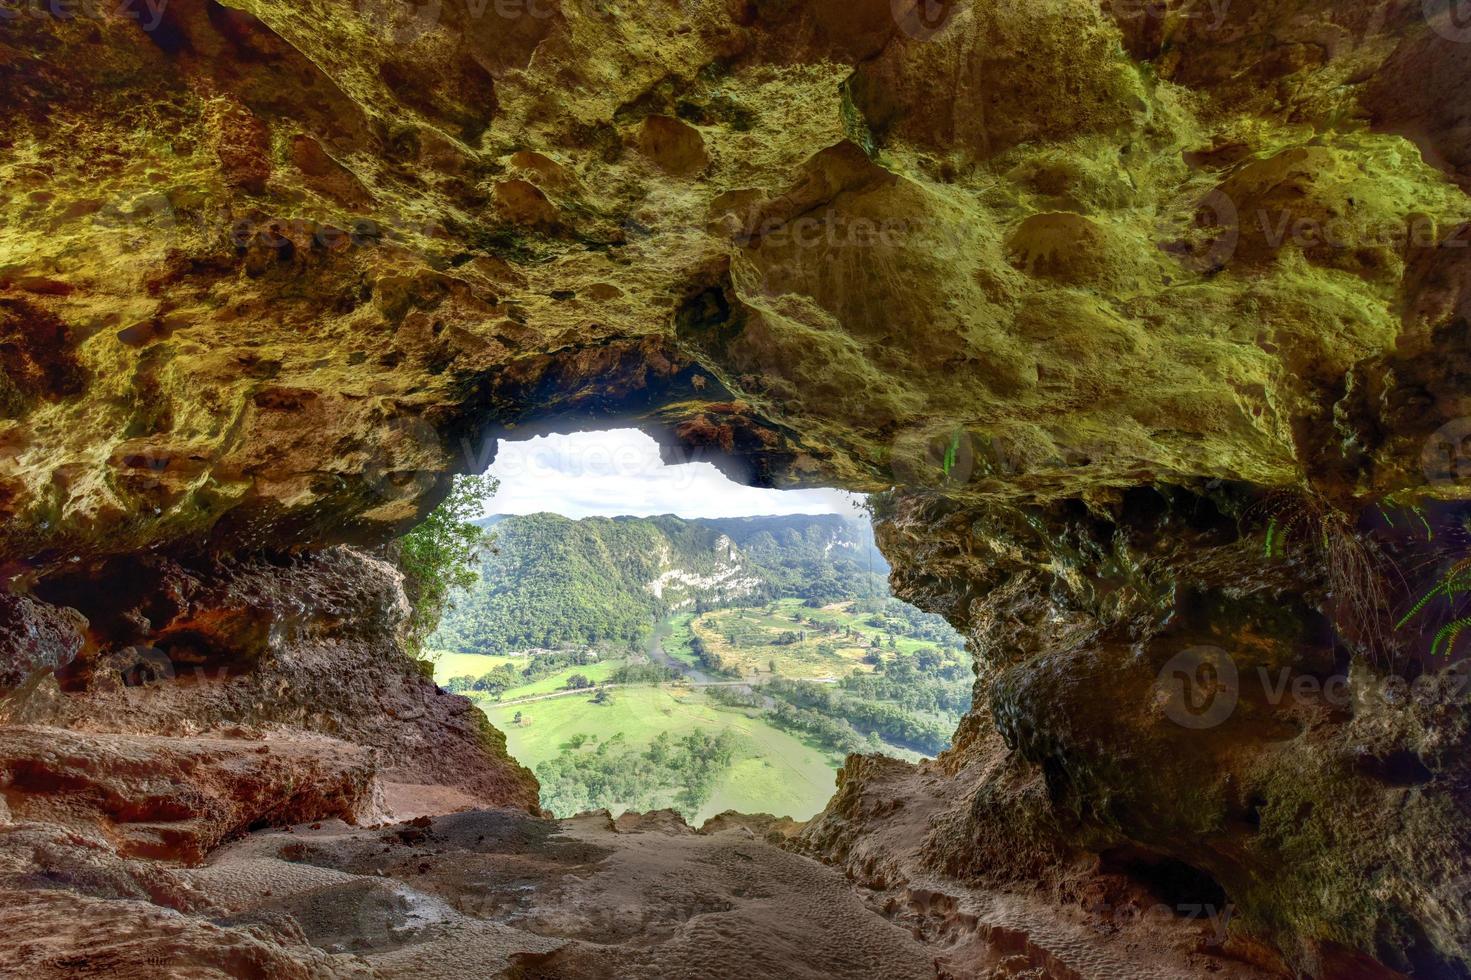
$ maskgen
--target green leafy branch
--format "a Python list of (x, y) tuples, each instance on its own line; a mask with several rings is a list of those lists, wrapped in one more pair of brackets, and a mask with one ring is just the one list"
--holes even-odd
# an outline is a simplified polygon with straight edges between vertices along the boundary
[(485, 501), (498, 490), (498, 482), (485, 476), (464, 476), (456, 479), (448, 497), (417, 526), (398, 542), (397, 563), (405, 578), (405, 589), (411, 608), (406, 641), (411, 655), (420, 655), (428, 638), (436, 631), (444, 614), (451, 606), (454, 591), (469, 588), (477, 579), (477, 558), (488, 542), (483, 528), (472, 522), (483, 513)]
[[(1471, 592), (1471, 557), (1456, 562), (1439, 582), (1418, 599), (1409, 611), (1399, 622), (1396, 628), (1403, 628), (1423, 612), (1437, 598), (1444, 598), (1453, 603)], [(1456, 642), (1461, 634), (1471, 628), (1471, 616), (1458, 616), (1438, 630), (1432, 642), (1431, 655), (1438, 653), (1443, 645), (1448, 656), (1452, 653)]]

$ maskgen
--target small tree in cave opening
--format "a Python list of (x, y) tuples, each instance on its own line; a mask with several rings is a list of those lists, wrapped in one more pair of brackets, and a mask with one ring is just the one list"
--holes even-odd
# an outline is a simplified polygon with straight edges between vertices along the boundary
[(405, 578), (405, 590), (411, 607), (406, 642), (410, 653), (419, 657), (423, 652), (426, 640), (436, 631), (443, 615), (452, 606), (452, 592), (472, 586), (477, 579), (476, 560), (481, 550), (490, 544), (485, 530), (473, 521), (482, 514), (484, 502), (498, 490), (499, 482), (486, 476), (464, 476), (456, 478), (448, 497), (426, 517), (424, 521), (397, 543), (396, 561)]

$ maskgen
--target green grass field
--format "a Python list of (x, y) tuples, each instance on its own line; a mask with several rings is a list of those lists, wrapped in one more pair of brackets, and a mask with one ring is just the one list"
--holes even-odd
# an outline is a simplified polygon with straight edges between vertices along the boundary
[[(821, 810), (834, 792), (839, 757), (808, 745), (747, 712), (715, 706), (702, 695), (668, 687), (639, 687), (614, 690), (610, 705), (592, 705), (590, 696), (570, 696), (517, 707), (484, 702), (482, 706), (493, 725), (506, 733), (511, 755), (531, 769), (557, 755), (574, 735), (596, 736), (602, 741), (621, 731), (629, 745), (642, 750), (663, 730), (677, 738), (699, 727), (714, 732), (729, 728), (743, 737), (733, 766), (716, 785), (712, 797), (696, 817), (696, 823), (726, 809), (771, 813), (805, 820)], [(513, 723), (516, 710), (522, 711), (522, 725)]]
[(681, 613), (668, 620), (669, 633), (663, 640), (664, 650), (674, 658), (690, 666), (698, 666), (698, 659), (689, 647), (692, 636), (691, 624), (694, 618), (694, 613)]
[[(768, 672), (770, 661), (775, 660), (779, 674), (796, 680), (846, 676), (856, 669), (871, 673), (872, 668), (862, 662), (872, 639), (878, 638), (884, 653), (909, 655), (934, 643), (895, 634), (895, 647), (888, 647), (889, 631), (868, 624), (868, 616), (849, 611), (850, 602), (817, 609), (806, 608), (799, 599), (782, 599), (773, 604), (769, 613), (763, 608), (720, 609), (697, 617), (679, 617), (686, 621), (682, 627), (676, 619), (675, 636), (685, 631), (684, 647), (687, 651), (687, 633), (692, 630), (724, 661), (740, 668), (743, 674)], [(805, 641), (782, 646), (772, 645), (771, 641), (785, 631), (806, 633)], [(825, 634), (811, 625), (812, 621), (855, 629), (860, 637), (834, 632)], [(677, 644), (670, 642), (669, 651), (678, 657)], [(793, 615), (801, 615), (803, 622), (793, 621)]]
[[(674, 684), (615, 688), (607, 705), (596, 705), (591, 691), (517, 705), (505, 702), (563, 691), (569, 677), (579, 673), (600, 684), (628, 661), (621, 658), (570, 668), (505, 692), (500, 702), (481, 696), (474, 698), (494, 726), (506, 733), (511, 755), (531, 769), (558, 755), (576, 735), (586, 737), (589, 751), (621, 734), (628, 747), (643, 752), (662, 731), (677, 739), (699, 727), (712, 734), (729, 729), (741, 736), (733, 765), (722, 776), (694, 822), (728, 809), (807, 819), (823, 808), (835, 790), (835, 772), (843, 760), (836, 753), (812, 746), (767, 722), (760, 710), (729, 708), (709, 700), (704, 693)], [(672, 616), (662, 628), (662, 648), (679, 662), (699, 666), (689, 643), (698, 635), (714, 653), (746, 674), (768, 674), (773, 660), (780, 675), (796, 679), (843, 677), (855, 670), (873, 671), (863, 660), (876, 637), (885, 656), (906, 655), (936, 644), (899, 635), (896, 623), (894, 647), (889, 646), (889, 630), (869, 624), (869, 615), (852, 611), (850, 602), (812, 610), (796, 599), (784, 599), (762, 608), (722, 609), (700, 615), (688, 612)], [(479, 676), (505, 663), (525, 667), (526, 658), (445, 653), (438, 658), (436, 678), (441, 684), (455, 676)], [(777, 646), (770, 641), (785, 631), (806, 632), (803, 642)], [(821, 631), (812, 621), (855, 630), (858, 635)], [(891, 746), (886, 751), (900, 758), (918, 759), (918, 754)], [(673, 790), (658, 805), (674, 805)], [(734, 630), (736, 643), (726, 638)]]
[[(528, 662), (526, 657), (515, 657), (441, 652), (436, 662), (435, 681), (443, 687), (452, 677), (467, 676), (478, 677), (504, 664), (523, 668)], [(581, 674), (596, 683), (602, 682), (625, 663), (625, 658), (580, 666), (569, 667), (531, 683), (507, 690), (501, 700), (506, 700), (555, 692), (564, 688), (569, 678), (575, 674)]]
[(579, 674), (596, 683), (601, 683), (607, 680), (611, 674), (627, 662), (620, 659), (579, 666), (570, 667), (532, 683), (507, 690), (503, 695), (501, 700), (506, 701), (535, 695), (551, 693), (564, 689), (570, 677)]
[(446, 651), (430, 651), (430, 657), (435, 663), (435, 681), (442, 686), (454, 677), (466, 676), (477, 677), (487, 673), (504, 664), (510, 664), (520, 667), (527, 663), (527, 658), (495, 655), (470, 654)]

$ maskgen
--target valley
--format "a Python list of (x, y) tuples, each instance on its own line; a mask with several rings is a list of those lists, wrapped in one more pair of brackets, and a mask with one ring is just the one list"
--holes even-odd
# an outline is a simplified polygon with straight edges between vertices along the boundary
[[(689, 522), (671, 518), (570, 521), (537, 515), (488, 522), (495, 536), (476, 585), (458, 597), (433, 654), (436, 682), (471, 699), (506, 737), (509, 753), (539, 776), (543, 806), (561, 817), (604, 807), (614, 813), (672, 808), (696, 824), (727, 809), (806, 819), (821, 810), (834, 792), (835, 774), (849, 751), (877, 753), (912, 761), (941, 752), (969, 704), (973, 675), (960, 638), (948, 625), (889, 596), (861, 522), (828, 517)], [(545, 647), (476, 642), (487, 622), (510, 627), (515, 636), (550, 641)], [(613, 566), (638, 572), (619, 576)]]

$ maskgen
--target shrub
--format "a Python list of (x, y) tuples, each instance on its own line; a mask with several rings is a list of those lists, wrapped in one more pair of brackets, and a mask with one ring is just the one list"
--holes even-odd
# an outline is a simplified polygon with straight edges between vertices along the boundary
[(444, 613), (450, 608), (452, 591), (473, 585), (477, 577), (475, 562), (481, 548), (488, 544), (484, 530), (472, 521), (482, 513), (484, 503), (498, 488), (497, 482), (487, 477), (467, 476), (456, 479), (447, 498), (427, 516), (424, 521), (401, 539), (396, 547), (396, 563), (405, 576), (405, 590), (411, 606), (406, 642), (410, 653), (417, 657), (422, 653), (427, 638), (435, 632)]

